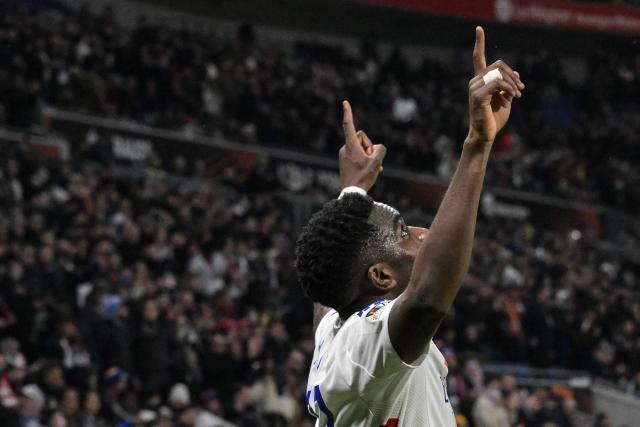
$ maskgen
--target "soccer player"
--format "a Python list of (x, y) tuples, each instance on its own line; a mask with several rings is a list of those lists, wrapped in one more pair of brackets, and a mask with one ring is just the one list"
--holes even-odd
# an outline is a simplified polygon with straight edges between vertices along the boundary
[(407, 226), (397, 210), (366, 195), (377, 179), (386, 150), (383, 145), (374, 145), (364, 133), (355, 131), (350, 104), (343, 102), (345, 143), (340, 152), (340, 173), (343, 190), (340, 197), (325, 204), (304, 227), (296, 246), (296, 266), (302, 287), (314, 302), (315, 349), (306, 394), (308, 409), (317, 419), (316, 426), (363, 427), (381, 427), (455, 426), (454, 414), (446, 392), (447, 369), (444, 358), (431, 339), (450, 307), (466, 273), (470, 259), (479, 200), (489, 154), (497, 132), (505, 125), (510, 113), (512, 99), (520, 97), (524, 86), (518, 74), (502, 61), (486, 66), (483, 29), (477, 26), (473, 59), (475, 75), (469, 82), (469, 131), (463, 146), (459, 164), (430, 229)]

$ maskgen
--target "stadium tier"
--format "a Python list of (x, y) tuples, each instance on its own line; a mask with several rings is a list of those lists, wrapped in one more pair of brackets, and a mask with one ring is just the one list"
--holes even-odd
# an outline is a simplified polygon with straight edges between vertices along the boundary
[[(42, 103), (64, 109), (129, 120), (146, 125), (179, 130), (192, 135), (221, 135), (236, 141), (274, 145), (334, 156), (341, 143), (339, 101), (348, 97), (362, 114), (359, 124), (375, 140), (383, 141), (391, 149), (386, 163), (450, 178), (466, 129), (466, 91), (470, 64), (457, 59), (447, 62), (429, 57), (409, 59), (401, 48), (383, 56), (373, 43), (364, 42), (359, 53), (349, 53), (339, 47), (257, 41), (251, 27), (241, 27), (236, 37), (169, 28), (141, 21), (133, 28), (118, 26), (108, 9), (96, 16), (82, 11), (5, 8), (2, 17), (2, 65), (2, 124), (24, 126), (39, 121), (38, 108)], [(565, 68), (560, 56), (550, 51), (521, 53), (513, 62), (533, 90), (516, 106), (508, 128), (499, 138), (486, 183), (495, 185), (618, 207), (635, 213), (640, 199), (638, 173), (633, 166), (640, 158), (635, 138), (640, 131), (638, 121), (640, 59), (638, 55), (595, 51), (582, 56), (584, 71), (578, 78)]]

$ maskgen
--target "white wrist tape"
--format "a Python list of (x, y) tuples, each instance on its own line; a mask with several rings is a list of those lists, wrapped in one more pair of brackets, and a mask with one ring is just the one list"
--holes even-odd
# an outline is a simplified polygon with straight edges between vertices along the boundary
[(483, 76), (483, 80), (485, 84), (486, 85), (495, 80), (502, 79), (503, 79), (503, 77), (499, 69), (495, 69), (491, 70), (486, 74)]
[(348, 186), (343, 189), (340, 194), (338, 198), (342, 198), (345, 194), (350, 193), (356, 193), (365, 196), (367, 195), (367, 192), (363, 189), (359, 187), (355, 186)]

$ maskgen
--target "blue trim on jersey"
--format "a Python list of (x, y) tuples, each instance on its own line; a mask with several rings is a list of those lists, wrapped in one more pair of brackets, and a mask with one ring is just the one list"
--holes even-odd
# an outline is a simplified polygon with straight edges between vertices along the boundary
[(320, 418), (319, 417), (313, 410), (310, 403), (311, 391), (312, 390), (307, 390), (306, 394), (306, 398), (307, 408), (310, 414), (316, 418)]
[(319, 385), (314, 386), (314, 395), (315, 399), (318, 404), (321, 411), (326, 415), (327, 419), (327, 427), (334, 427), (334, 417), (331, 411), (329, 410), (324, 401), (320, 391)]

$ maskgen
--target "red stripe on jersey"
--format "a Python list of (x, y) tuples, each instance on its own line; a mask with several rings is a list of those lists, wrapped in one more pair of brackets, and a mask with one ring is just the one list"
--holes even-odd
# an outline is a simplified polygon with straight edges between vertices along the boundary
[(392, 418), (394, 419), (389, 419), (386, 424), (385, 424), (380, 427), (397, 427), (399, 422), (399, 419), (397, 418)]

